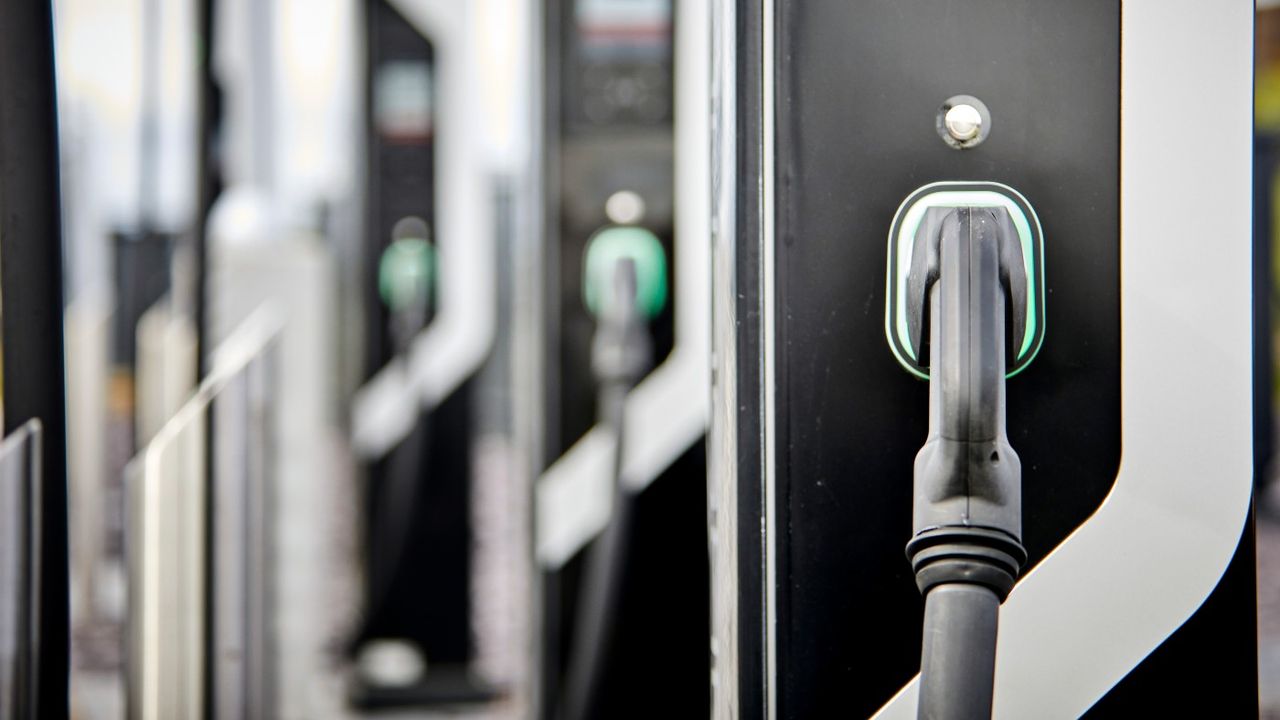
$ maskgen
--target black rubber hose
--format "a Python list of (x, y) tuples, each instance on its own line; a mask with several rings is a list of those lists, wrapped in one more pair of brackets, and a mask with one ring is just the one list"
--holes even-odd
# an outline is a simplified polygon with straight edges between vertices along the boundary
[(564, 713), (565, 720), (586, 720), (597, 716), (601, 685), (612, 642), (621, 597), (630, 542), (634, 496), (624, 487), (622, 469), (625, 397), (630, 383), (610, 383), (601, 391), (600, 412), (615, 435), (611, 513), (609, 522), (589, 548), (584, 571), (566, 678)]
[[(418, 523), (417, 510), (430, 457), (430, 445), (432, 437), (431, 414), (421, 410), (410, 433), (390, 451), (384, 463), (379, 487), (370, 499), (369, 525), (366, 529), (368, 560), (366, 568), (367, 595), (360, 630), (356, 636), (357, 643), (368, 640), (378, 620), (388, 609)], [(393, 313), (387, 328), (394, 342), (395, 363), (408, 364), (413, 340), (426, 323), (430, 308), (426, 304), (418, 308), (409, 308)]]
[(927, 325), (930, 339), (929, 435), (914, 464), (913, 536), (906, 549), (926, 604), (917, 718), (933, 720), (989, 720), (991, 715), (999, 603), (1006, 597), (1027, 554), (1021, 543), (1021, 462), (1008, 440), (1006, 417), (1006, 311), (1013, 320), (1015, 348), (1025, 333), (1027, 276), (1017, 229), (1004, 208), (930, 208), (916, 236), (909, 287), (914, 304), (911, 326), (919, 339)]
[(368, 539), (367, 596), (358, 641), (368, 640), (379, 617), (386, 612), (395, 589), (396, 581), (406, 561), (416, 524), (416, 515), (421, 483), (425, 482), (424, 473), (428, 460), (428, 446), (431, 434), (429, 413), (423, 412), (407, 438), (394, 448), (387, 457), (375, 501), (371, 505), (373, 512), (366, 533)]
[(965, 583), (950, 583), (934, 586), (925, 597), (924, 630), (917, 718), (921, 720), (990, 720), (992, 709), (998, 618), (1000, 600), (993, 591), (983, 586)]

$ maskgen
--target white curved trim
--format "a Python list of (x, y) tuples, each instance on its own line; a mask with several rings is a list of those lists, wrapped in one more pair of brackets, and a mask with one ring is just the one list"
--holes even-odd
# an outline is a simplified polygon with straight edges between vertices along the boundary
[(395, 358), (356, 393), (353, 403), (353, 447), (363, 457), (380, 457), (409, 433), (421, 410), (436, 407), (482, 366), (494, 343), (496, 328), (495, 244), (491, 210), (492, 190), (486, 178), (489, 166), (479, 92), (480, 46), (477, 42), (473, 4), (456, 0), (391, 0), (398, 10), (433, 42), (438, 93), (436, 104), (436, 197), (438, 274), (438, 299), (436, 317), (414, 340), (407, 358)]
[(206, 476), (203, 462), (210, 405), (223, 388), (280, 337), (286, 322), (285, 311), (273, 301), (258, 307), (213, 350), (210, 373), (133, 460), (126, 471), (127, 522), (135, 555), (127, 573), (131, 603), (130, 638), (138, 650), (129, 658), (129, 680), (125, 689), (132, 715), (146, 720), (198, 716), (205, 680), (204, 641), (199, 637), (208, 609), (194, 599), (204, 596), (205, 581), (198, 558), (205, 554)]
[[(627, 396), (626, 406), (623, 473), (637, 490), (643, 489), (705, 434), (710, 406), (710, 109), (709, 4), (690, 2), (677, 4), (674, 26), (675, 70), (675, 327), (676, 343), (671, 355)], [(559, 567), (603, 528), (609, 515), (612, 441), (599, 425), (587, 433), (543, 474), (536, 486), (537, 559), (547, 568)]]
[[(1122, 9), (1121, 206), (1122, 433), (1124, 454), (1114, 488), (1097, 512), (1019, 583), (1001, 609), (994, 715), (998, 718), (1076, 718), (1086, 711), (1201, 607), (1233, 557), (1244, 528), (1252, 492), (1251, 363), (1252, 3), (1199, 0), (1126, 0)], [(1170, 121), (1170, 99), (1182, 97), (1213, 110), (1212, 121), (1189, 143), (1185, 126)], [(875, 715), (885, 720), (916, 717), (915, 679)]]

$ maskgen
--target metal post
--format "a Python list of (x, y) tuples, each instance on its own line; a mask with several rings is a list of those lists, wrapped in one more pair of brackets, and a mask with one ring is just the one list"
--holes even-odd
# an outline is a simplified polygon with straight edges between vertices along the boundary
[(38, 689), (36, 717), (65, 718), (68, 713), (69, 628), (65, 448), (62, 267), (54, 58), (51, 3), (29, 0), (6, 0), (0, 7), (0, 288), (3, 374), (3, 430), (7, 436), (35, 417), (43, 423), (43, 482), (40, 515), (42, 558), (37, 574), (40, 587)]

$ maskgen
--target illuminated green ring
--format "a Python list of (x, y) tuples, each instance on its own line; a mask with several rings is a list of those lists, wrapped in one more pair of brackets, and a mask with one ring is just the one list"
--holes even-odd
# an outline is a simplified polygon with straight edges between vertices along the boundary
[(583, 267), (583, 297), (585, 305), (592, 314), (599, 317), (613, 281), (618, 261), (629, 259), (634, 263), (636, 278), (636, 305), (646, 318), (653, 318), (666, 307), (668, 288), (666, 255), (661, 242), (655, 234), (643, 228), (632, 226), (612, 226), (598, 231), (589, 239)]
[(1007, 210), (1019, 236), (1027, 278), (1027, 321), (1023, 342), (1006, 377), (1011, 377), (1023, 371), (1039, 352), (1045, 332), (1045, 300), (1043, 246), (1043, 231), (1038, 217), (1027, 199), (1011, 187), (995, 182), (938, 182), (926, 185), (913, 192), (898, 208), (891, 226), (888, 244), (885, 331), (892, 352), (903, 367), (919, 377), (928, 379), (928, 369), (919, 365), (917, 348), (913, 348), (907, 328), (906, 289), (915, 235), (927, 209), (940, 207), (1002, 207)]

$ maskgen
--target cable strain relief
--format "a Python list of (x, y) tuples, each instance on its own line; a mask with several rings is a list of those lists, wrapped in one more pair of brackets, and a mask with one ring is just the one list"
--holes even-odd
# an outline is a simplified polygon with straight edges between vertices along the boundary
[(964, 526), (929, 528), (918, 534), (908, 543), (906, 551), (916, 575), (917, 585), (923, 595), (933, 587), (945, 583), (967, 583), (988, 587), (1003, 601), (1010, 591), (1027, 556), (1018, 538), (1002, 531)]

